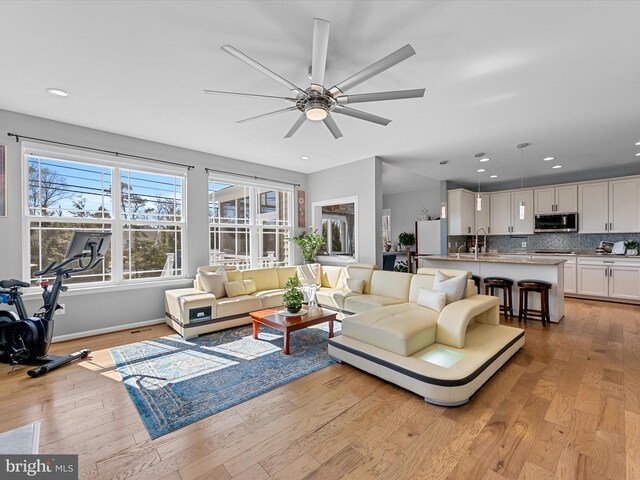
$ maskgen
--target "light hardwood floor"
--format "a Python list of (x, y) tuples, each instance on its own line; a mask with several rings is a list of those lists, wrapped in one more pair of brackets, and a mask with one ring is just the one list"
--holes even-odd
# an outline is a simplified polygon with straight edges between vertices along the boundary
[(42, 422), (41, 453), (79, 453), (81, 479), (105, 480), (120, 479), (188, 480), (197, 479), (368, 479), (536, 479), (640, 479), (640, 307), (591, 301), (567, 300), (564, 322), (544, 329), (535, 321), (528, 325), (525, 347), (464, 406), (450, 409), (429, 405), (417, 396), (346, 365), (335, 364), (257, 398), (152, 441), (147, 434), (113, 366), (107, 348), (172, 333), (164, 324), (138, 334), (116, 333), (54, 345), (53, 352), (68, 352), (84, 346), (94, 349), (93, 359), (55, 371), (39, 379), (29, 379), (23, 366), (10, 373), (7, 365), (0, 365), (0, 432), (37, 420)]

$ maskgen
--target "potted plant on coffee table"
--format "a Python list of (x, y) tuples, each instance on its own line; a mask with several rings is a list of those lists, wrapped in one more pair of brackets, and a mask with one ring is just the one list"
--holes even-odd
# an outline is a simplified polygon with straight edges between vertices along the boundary
[(313, 262), (316, 255), (325, 244), (325, 240), (321, 235), (317, 234), (317, 230), (313, 230), (313, 227), (309, 226), (307, 231), (296, 237), (288, 238), (287, 239), (294, 243), (300, 251), (306, 263), (310, 263)]
[(287, 307), (287, 311), (290, 313), (297, 313), (301, 310), (304, 297), (303, 293), (300, 289), (300, 283), (297, 277), (290, 277), (287, 281), (283, 287), (288, 290), (283, 294), (283, 305)]

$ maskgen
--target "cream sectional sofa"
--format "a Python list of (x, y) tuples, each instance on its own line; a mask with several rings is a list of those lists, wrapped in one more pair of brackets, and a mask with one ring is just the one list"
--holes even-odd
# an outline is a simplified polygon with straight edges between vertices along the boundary
[(343, 319), (341, 335), (329, 340), (329, 354), (339, 360), (352, 365), (423, 396), (428, 402), (440, 405), (451, 406), (464, 404), (501, 366), (524, 345), (524, 330), (499, 324), (498, 298), (477, 294), (470, 272), (450, 270), (441, 271), (449, 276), (467, 275), (467, 287), (463, 299), (447, 305), (439, 312), (416, 304), (421, 289), (432, 289), (437, 269), (421, 268), (416, 275), (372, 270), (368, 295), (349, 294), (343, 301), (340, 294), (326, 286), (325, 302), (330, 298), (336, 306), (342, 302), (342, 310), (357, 312)]

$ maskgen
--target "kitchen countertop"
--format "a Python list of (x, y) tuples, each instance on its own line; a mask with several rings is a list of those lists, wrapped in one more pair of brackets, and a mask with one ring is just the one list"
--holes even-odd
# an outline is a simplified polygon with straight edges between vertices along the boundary
[[(558, 258), (530, 258), (530, 254), (523, 254), (521, 258), (513, 258), (512, 254), (479, 254), (477, 260), (473, 254), (462, 254), (458, 257), (456, 254), (445, 256), (435, 256), (425, 257), (425, 260), (439, 260), (465, 262), (501, 263), (520, 264), (543, 265), (558, 265), (566, 262), (566, 260)], [(504, 255), (509, 255), (509, 257), (503, 256)]]

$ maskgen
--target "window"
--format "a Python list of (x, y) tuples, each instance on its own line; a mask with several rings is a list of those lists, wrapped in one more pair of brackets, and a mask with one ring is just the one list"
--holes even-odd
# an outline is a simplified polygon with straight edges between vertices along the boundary
[(292, 189), (284, 189), (277, 187), (256, 186), (218, 178), (211, 178), (208, 185), (211, 263), (233, 265), (243, 269), (286, 265), (290, 264), (290, 242), (286, 239), (292, 235)]
[(67, 283), (117, 283), (142, 279), (182, 276), (182, 252), (184, 225), (183, 209), (184, 173), (169, 173), (151, 168), (130, 165), (96, 156), (83, 156), (76, 152), (64, 150), (45, 151), (25, 146), (25, 161), (27, 172), (25, 195), (27, 227), (30, 238), (27, 270), (33, 286), (41, 279), (33, 274), (53, 261), (58, 261), (64, 257), (72, 232), (76, 230), (112, 231), (111, 247), (104, 262), (95, 269), (73, 276)]
[(330, 255), (355, 256), (354, 239), (355, 206), (353, 202), (341, 204), (325, 205), (321, 207), (322, 223), (322, 234), (325, 239), (325, 247), (326, 253)]

